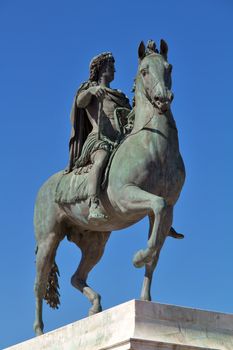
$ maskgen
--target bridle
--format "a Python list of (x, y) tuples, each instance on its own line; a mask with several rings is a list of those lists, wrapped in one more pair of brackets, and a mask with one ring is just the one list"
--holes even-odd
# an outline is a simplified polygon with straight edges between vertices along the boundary
[[(158, 98), (154, 101), (149, 94), (145, 89), (144, 85), (142, 83), (143, 87), (143, 94), (153, 107), (157, 109), (159, 113), (159, 114), (163, 114), (167, 111), (168, 111), (170, 107), (170, 102), (168, 98), (166, 101), (162, 101)], [(153, 86), (151, 90), (153, 91), (153, 90), (159, 83), (159, 81), (156, 81)], [(139, 70), (140, 72), (140, 69)]]

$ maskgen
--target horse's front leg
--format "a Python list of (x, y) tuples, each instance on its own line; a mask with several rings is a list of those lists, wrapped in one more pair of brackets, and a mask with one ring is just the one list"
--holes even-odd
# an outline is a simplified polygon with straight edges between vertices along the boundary
[(136, 186), (132, 185), (128, 185), (123, 187), (122, 191), (119, 191), (117, 195), (117, 204), (123, 213), (132, 214), (138, 215), (138, 213), (143, 213), (154, 216), (154, 223), (151, 232), (150, 237), (148, 240), (146, 249), (138, 251), (133, 258), (133, 262), (135, 267), (142, 267), (147, 263), (151, 262), (156, 254), (157, 248), (157, 237), (162, 228), (163, 219), (166, 212), (166, 202), (164, 198), (150, 193), (143, 190)]

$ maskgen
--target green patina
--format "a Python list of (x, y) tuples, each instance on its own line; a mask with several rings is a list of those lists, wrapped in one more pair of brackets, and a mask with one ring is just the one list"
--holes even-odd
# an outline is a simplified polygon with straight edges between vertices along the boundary
[[(107, 53), (92, 60), (90, 79), (98, 79), (95, 81), (91, 80), (76, 96), (72, 116), (72, 129), (70, 145), (70, 162), (65, 176), (62, 172), (53, 175), (40, 189), (36, 203), (34, 220), (37, 245), (37, 274), (35, 284), (36, 306), (36, 317), (34, 327), (36, 334), (43, 333), (42, 310), (43, 297), (52, 307), (59, 303), (57, 279), (58, 270), (55, 264), (56, 251), (61, 240), (66, 237), (81, 249), (82, 257), (79, 265), (71, 280), (72, 285), (83, 293), (90, 301), (92, 305), (89, 315), (101, 311), (100, 295), (93, 290), (87, 283), (88, 274), (101, 258), (111, 231), (127, 227), (147, 216), (149, 220), (149, 236), (146, 247), (134, 255), (133, 262), (136, 267), (146, 266), (141, 295), (141, 300), (151, 300), (150, 290), (153, 273), (156, 267), (162, 247), (167, 237), (182, 238), (172, 227), (173, 209), (179, 197), (185, 178), (185, 170), (179, 147), (177, 128), (170, 107), (173, 97), (171, 90), (171, 67), (167, 59), (168, 45), (161, 39), (160, 50), (157, 50), (154, 42), (150, 41), (146, 48), (142, 41), (138, 48), (139, 63), (135, 86), (135, 105), (132, 113), (125, 113), (120, 121), (114, 117), (116, 108), (127, 108), (127, 99), (123, 93), (111, 90), (109, 83), (114, 77), (113, 57)], [(99, 134), (98, 142), (105, 139), (112, 147), (111, 151), (90, 149), (89, 162), (82, 167), (77, 167), (75, 162), (82, 154), (82, 148), (88, 136), (93, 130)], [(101, 184), (108, 163), (107, 180), (102, 188)], [(111, 59), (105, 62), (106, 57)]]

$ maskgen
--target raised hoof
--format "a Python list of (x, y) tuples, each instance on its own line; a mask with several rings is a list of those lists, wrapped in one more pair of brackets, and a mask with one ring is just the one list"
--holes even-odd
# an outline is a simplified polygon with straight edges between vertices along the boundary
[(147, 263), (151, 262), (152, 258), (151, 255), (148, 254), (148, 250), (139, 250), (134, 256), (133, 260), (133, 264), (136, 268), (140, 268), (144, 266)]

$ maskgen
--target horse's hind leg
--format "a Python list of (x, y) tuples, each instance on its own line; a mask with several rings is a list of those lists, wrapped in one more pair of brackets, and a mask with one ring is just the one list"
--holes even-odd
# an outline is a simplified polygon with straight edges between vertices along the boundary
[(71, 279), (71, 284), (80, 291), (88, 298), (92, 305), (89, 311), (89, 315), (91, 315), (102, 311), (100, 300), (101, 298), (99, 294), (95, 292), (92, 288), (88, 286), (87, 282), (88, 274), (101, 258), (103, 254), (106, 243), (110, 235), (110, 232), (89, 232), (82, 234), (72, 234), (71, 239), (81, 250), (82, 254), (81, 260), (79, 266), (74, 274)]
[(47, 236), (43, 238), (37, 243), (36, 262), (36, 276), (34, 288), (36, 300), (36, 310), (35, 315), (34, 330), (37, 336), (43, 334), (43, 327), (44, 327), (42, 319), (42, 309), (43, 299), (45, 295), (48, 280), (48, 276), (50, 272), (53, 265), (56, 253), (57, 248), (60, 241), (59, 236), (54, 232), (50, 232)]
[[(151, 286), (153, 275), (153, 273), (157, 265), (159, 258), (160, 252), (162, 248), (166, 238), (170, 231), (172, 223), (173, 212), (173, 208), (171, 207), (167, 207), (166, 209), (166, 213), (164, 216), (163, 224), (162, 229), (159, 234), (157, 238), (157, 242), (156, 253), (151, 262), (147, 263), (145, 266), (145, 272), (142, 289), (141, 292), (141, 300), (151, 301)], [(153, 229), (154, 221), (154, 216), (149, 216), (150, 223), (149, 238), (150, 238)]]

